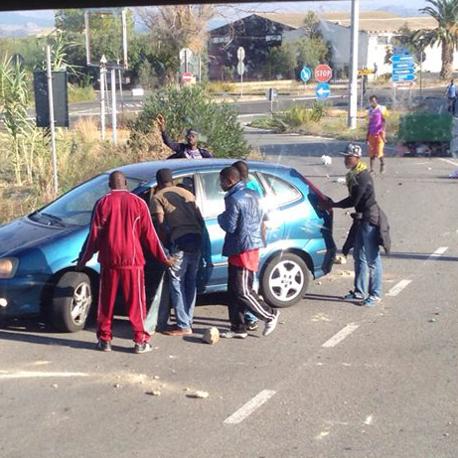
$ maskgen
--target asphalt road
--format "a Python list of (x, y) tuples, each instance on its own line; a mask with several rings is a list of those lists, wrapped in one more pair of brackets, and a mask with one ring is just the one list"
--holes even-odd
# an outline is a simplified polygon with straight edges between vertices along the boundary
[[(297, 306), (282, 310), (278, 329), (267, 338), (255, 331), (244, 341), (221, 341), (213, 346), (200, 343), (199, 336), (210, 325), (228, 328), (226, 308), (216, 305), (203, 305), (196, 309), (195, 335), (185, 338), (153, 336), (154, 352), (146, 355), (132, 355), (129, 324), (121, 319), (115, 321), (114, 352), (107, 354), (94, 351), (95, 336), (92, 328), (76, 334), (56, 334), (36, 323), (18, 322), (0, 330), (0, 456), (5, 457), (198, 457), (368, 457), (456, 458), (458, 449), (457, 324), (456, 284), (458, 253), (458, 219), (457, 182), (446, 177), (458, 164), (447, 159), (387, 159), (387, 174), (375, 177), (378, 200), (390, 218), (393, 243), (393, 255), (383, 258), (385, 298), (375, 309), (364, 309), (341, 301), (340, 297), (352, 287), (352, 264), (336, 266), (330, 275), (313, 283), (306, 298)], [(345, 187), (337, 181), (345, 173), (340, 159), (325, 168), (316, 157), (285, 156), (268, 158), (297, 168), (336, 200), (346, 195)], [(335, 211), (335, 241), (341, 247), (351, 219), (341, 210)], [(193, 399), (185, 396), (194, 390), (208, 391), (208, 399)], [(161, 396), (146, 394), (156, 389)]]

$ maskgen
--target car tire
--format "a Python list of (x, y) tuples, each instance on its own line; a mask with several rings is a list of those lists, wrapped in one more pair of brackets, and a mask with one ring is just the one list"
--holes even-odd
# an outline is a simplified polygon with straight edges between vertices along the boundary
[(273, 257), (268, 263), (262, 274), (261, 281), (261, 288), (262, 294), (266, 302), (271, 306), (279, 308), (284, 308), (292, 306), (304, 297), (309, 285), (310, 275), (306, 264), (302, 258), (295, 254), (291, 253), (285, 253)]
[(92, 301), (92, 291), (90, 278), (85, 273), (69, 271), (63, 274), (57, 282), (53, 291), (51, 307), (51, 322), (58, 330), (66, 332), (76, 332), (82, 330), (85, 325), (90, 312)]

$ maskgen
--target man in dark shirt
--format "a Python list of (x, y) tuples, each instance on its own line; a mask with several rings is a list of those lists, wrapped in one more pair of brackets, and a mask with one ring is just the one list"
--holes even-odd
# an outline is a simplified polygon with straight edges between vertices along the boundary
[(164, 144), (174, 151), (174, 153), (166, 159), (196, 159), (211, 158), (214, 156), (207, 149), (198, 147), (198, 133), (192, 129), (188, 129), (186, 133), (186, 143), (173, 142), (168, 135), (166, 131), (166, 123), (164, 118), (160, 113), (156, 119), (156, 123), (160, 130)]
[(354, 207), (356, 212), (352, 214), (356, 225), (352, 229), (354, 239), (353, 254), (355, 265), (355, 277), (354, 290), (344, 297), (345, 300), (356, 301), (361, 301), (361, 305), (372, 307), (381, 301), (382, 291), (382, 265), (379, 250), (379, 216), (380, 210), (376, 201), (373, 180), (365, 164), (361, 160), (361, 146), (353, 144), (349, 144), (345, 153), (341, 153), (345, 156), (345, 166), (349, 171), (346, 176), (346, 180), (349, 193), (348, 197), (338, 202), (329, 201), (324, 205), (328, 208), (347, 208)]
[(152, 215), (158, 220), (160, 233), (163, 243), (166, 237), (170, 238), (171, 245), (170, 250), (176, 262), (169, 270), (170, 288), (170, 296), (175, 312), (177, 324), (173, 329), (164, 330), (164, 334), (172, 336), (182, 336), (192, 334), (193, 313), (196, 301), (197, 279), (201, 255), (202, 235), (205, 223), (196, 204), (195, 197), (190, 191), (174, 185), (171, 169), (164, 168), (159, 170), (156, 175), (158, 187), (158, 191), (152, 197), (150, 205)]

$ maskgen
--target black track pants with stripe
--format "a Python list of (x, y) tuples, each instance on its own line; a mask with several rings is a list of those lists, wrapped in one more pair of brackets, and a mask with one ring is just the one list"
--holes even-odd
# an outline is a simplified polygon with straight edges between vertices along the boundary
[(228, 273), (229, 312), (229, 317), (231, 324), (231, 330), (235, 332), (245, 332), (246, 328), (244, 318), (245, 309), (247, 308), (258, 318), (266, 322), (272, 320), (275, 316), (273, 310), (256, 292), (253, 288), (254, 272), (250, 271), (246, 269), (229, 264)]

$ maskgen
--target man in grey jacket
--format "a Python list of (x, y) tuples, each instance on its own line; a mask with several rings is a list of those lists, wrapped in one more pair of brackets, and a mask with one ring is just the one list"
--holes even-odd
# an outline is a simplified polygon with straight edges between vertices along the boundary
[(234, 167), (226, 167), (220, 173), (220, 180), (222, 189), (227, 192), (225, 199), (225, 211), (217, 217), (220, 226), (226, 233), (223, 248), (223, 255), (228, 257), (228, 289), (231, 300), (229, 306), (229, 317), (231, 324), (231, 331), (222, 334), (222, 337), (231, 338), (243, 338), (247, 337), (244, 313), (247, 308), (258, 318), (265, 321), (264, 336), (269, 335), (275, 328), (278, 322), (279, 311), (271, 308), (256, 292), (253, 288), (253, 280), (259, 266), (259, 250), (264, 244), (262, 234), (263, 213), (260, 206), (257, 194), (246, 187), (246, 185), (241, 179), (239, 171)]

